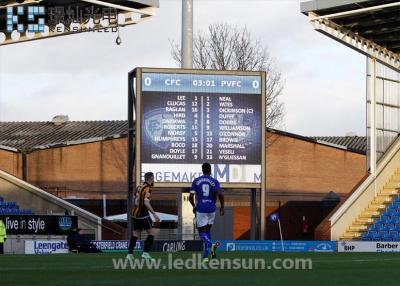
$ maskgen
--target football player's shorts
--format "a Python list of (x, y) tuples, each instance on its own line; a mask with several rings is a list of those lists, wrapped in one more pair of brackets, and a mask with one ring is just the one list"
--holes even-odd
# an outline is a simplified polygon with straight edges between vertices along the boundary
[(133, 230), (136, 231), (148, 230), (152, 228), (153, 227), (153, 223), (149, 215), (148, 217), (133, 218)]
[(214, 222), (216, 213), (215, 212), (209, 213), (204, 213), (196, 212), (196, 217), (197, 227), (203, 227), (207, 225), (212, 225)]

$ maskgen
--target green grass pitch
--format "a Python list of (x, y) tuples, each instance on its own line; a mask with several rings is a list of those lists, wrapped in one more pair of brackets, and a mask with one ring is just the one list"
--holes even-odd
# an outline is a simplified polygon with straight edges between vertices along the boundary
[[(268, 265), (274, 258), (311, 258), (313, 262), (313, 270), (130, 270), (114, 270), (112, 258), (124, 258), (126, 254), (120, 253), (86, 254), (20, 255), (10, 255), (0, 256), (0, 285), (25, 286), (42, 285), (40, 286), (73, 285), (138, 285), (142, 286), (185, 285), (189, 286), (226, 285), (230, 286), (285, 285), (330, 286), (349, 285), (353, 286), (360, 285), (364, 286), (375, 285), (400, 285), (400, 254), (396, 253), (266, 253), (227, 252), (219, 254), (219, 258), (264, 258)], [(174, 258), (190, 258), (192, 253), (187, 252), (174, 254)], [(168, 261), (166, 253), (156, 253), (152, 256)]]

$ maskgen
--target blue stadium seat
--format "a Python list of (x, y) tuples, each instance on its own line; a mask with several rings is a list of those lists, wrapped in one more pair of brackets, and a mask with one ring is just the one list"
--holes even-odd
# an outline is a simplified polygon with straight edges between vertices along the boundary
[(379, 232), (387, 232), (389, 229), (389, 224), (383, 224), (376, 230)]
[(385, 231), (386, 232), (382, 232), (381, 235), (381, 240), (384, 241), (392, 241), (392, 238), (389, 232)]
[(381, 240), (381, 235), (379, 233), (375, 232), (376, 233), (372, 233), (371, 236), (370, 236), (373, 241), (377, 241)]
[(398, 216), (398, 213), (396, 209), (392, 208), (390, 209), (389, 209), (384, 213), (387, 215), (391, 217)]
[(376, 236), (380, 234), (380, 232), (378, 231), (370, 231), (370, 236)]
[(398, 241), (400, 238), (399, 232), (397, 231), (390, 231), (390, 235), (393, 241)]
[(362, 240), (367, 241), (371, 240), (371, 233), (369, 232), (365, 232), (367, 233), (363, 233), (361, 237)]
[(18, 202), (8, 202), (4, 201), (2, 197), (0, 197), (0, 215), (30, 215), (34, 214), (32, 210), (30, 209), (20, 209), (18, 204), (16, 203)]
[(372, 225), (368, 228), (368, 232), (377, 231), (379, 229), (380, 229), (381, 224), (380, 226), (380, 224), (376, 224), (376, 223)]
[(391, 209), (390, 208), (390, 212), (395, 216), (399, 216), (400, 210), (400, 209), (398, 209), (394, 207)]
[(386, 211), (393, 210), (397, 208), (392, 204), (389, 204), (391, 205), (388, 205)]

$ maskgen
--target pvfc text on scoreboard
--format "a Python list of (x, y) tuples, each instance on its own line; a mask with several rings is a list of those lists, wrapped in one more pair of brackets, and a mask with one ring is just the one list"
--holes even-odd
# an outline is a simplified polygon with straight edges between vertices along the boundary
[(256, 75), (187, 74), (155, 72), (145, 72), (141, 73), (140, 116), (141, 139), (140, 150), (141, 172), (151, 171), (155, 173), (157, 182), (189, 182), (199, 175), (201, 170), (200, 165), (206, 161), (213, 165), (214, 176), (223, 182), (259, 183), (261, 175), (263, 119), (262, 100), (262, 75)]

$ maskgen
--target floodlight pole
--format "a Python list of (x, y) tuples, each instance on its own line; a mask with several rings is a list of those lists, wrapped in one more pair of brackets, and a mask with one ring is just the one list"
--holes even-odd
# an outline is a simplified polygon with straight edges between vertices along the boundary
[[(186, 69), (193, 69), (193, 0), (182, 0), (182, 17), (181, 48), (181, 68)], [(183, 226), (182, 195), (185, 189), (182, 189), (181, 195), (179, 199), (180, 204), (180, 208), (178, 210), (179, 224), (182, 230), (180, 235), (183, 240)], [(195, 234), (192, 235), (195, 236)]]
[(181, 47), (181, 67), (184, 68), (189, 69), (193, 68), (193, 0), (182, 0), (182, 24)]

